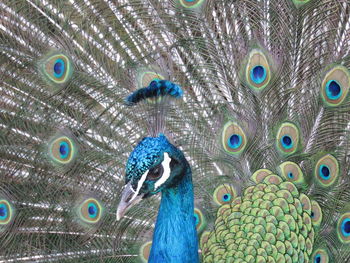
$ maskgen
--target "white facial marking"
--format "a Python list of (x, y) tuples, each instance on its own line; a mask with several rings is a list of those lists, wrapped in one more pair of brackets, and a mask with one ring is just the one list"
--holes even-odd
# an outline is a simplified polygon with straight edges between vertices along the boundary
[(168, 154), (169, 153), (164, 153), (164, 159), (162, 163), (163, 168), (164, 170), (163, 174), (160, 179), (158, 179), (155, 183), (155, 190), (165, 182), (170, 176), (171, 171), (170, 170), (170, 165), (171, 159)]
[(146, 179), (148, 173), (148, 169), (142, 176), (139, 181), (137, 187), (137, 188), (132, 198), (130, 199), (133, 200), (137, 196), (143, 184)]
[[(164, 153), (164, 159), (162, 163), (161, 163), (163, 167), (164, 171), (162, 177), (155, 182), (155, 190), (161, 186), (170, 176), (171, 171), (170, 170), (170, 165), (171, 159), (168, 154), (169, 153)], [(136, 191), (135, 191), (133, 196), (130, 201), (131, 201), (136, 198), (143, 184), (147, 177), (149, 170), (147, 170), (141, 177), (138, 183)]]

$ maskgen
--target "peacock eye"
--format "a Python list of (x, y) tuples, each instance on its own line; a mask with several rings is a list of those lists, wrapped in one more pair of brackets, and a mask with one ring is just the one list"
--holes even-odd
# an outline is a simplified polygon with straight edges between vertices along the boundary
[(164, 169), (162, 165), (163, 164), (160, 164), (150, 169), (147, 175), (147, 179), (150, 180), (156, 180), (158, 179), (163, 175)]

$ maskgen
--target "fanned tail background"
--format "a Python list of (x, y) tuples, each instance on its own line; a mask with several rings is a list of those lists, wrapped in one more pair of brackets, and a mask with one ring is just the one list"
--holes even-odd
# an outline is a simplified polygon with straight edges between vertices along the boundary
[[(140, 139), (158, 132), (165, 133), (177, 147), (183, 150), (191, 165), (193, 173), (198, 234), (213, 229), (218, 208), (243, 192), (246, 187), (255, 183), (251, 176), (262, 167), (283, 176), (282, 163), (293, 162), (301, 169), (302, 179), (295, 184), (311, 199), (319, 204), (323, 217), (315, 236), (314, 251), (322, 250), (332, 262), (348, 262), (350, 229), (339, 229), (339, 223), (350, 217), (350, 171), (350, 105), (348, 93), (350, 82), (350, 5), (348, 1), (324, 0), (297, 1), (245, 0), (228, 1), (184, 0), (160, 1), (138, 0), (134, 1), (84, 0), (54, 1), (15, 0), (0, 2), (0, 262), (142, 262), (148, 248), (142, 245), (151, 240), (160, 196), (147, 199), (129, 211), (120, 222), (116, 221), (115, 214), (123, 184), (124, 167), (129, 154)], [(165, 116), (155, 120), (147, 111), (159, 102), (148, 100), (148, 105), (132, 108), (125, 106), (125, 98), (134, 90), (148, 86), (153, 78), (169, 80), (183, 87), (184, 97), (167, 108)], [(317, 175), (324, 165), (330, 167), (332, 179), (330, 184)], [(297, 144), (289, 146), (287, 137)]]

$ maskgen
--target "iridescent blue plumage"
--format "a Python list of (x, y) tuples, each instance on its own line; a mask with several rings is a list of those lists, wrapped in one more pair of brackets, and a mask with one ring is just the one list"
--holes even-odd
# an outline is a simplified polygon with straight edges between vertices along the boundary
[(334, 100), (339, 98), (341, 96), (342, 92), (341, 87), (337, 81), (335, 80), (331, 80), (327, 82), (326, 87), (326, 91), (327, 97)]
[(168, 95), (174, 97), (174, 98), (178, 98), (182, 97), (183, 93), (182, 89), (177, 85), (167, 80), (164, 80), (154, 79), (149, 85), (148, 87), (142, 88), (134, 92), (126, 98), (126, 104), (128, 105), (132, 105), (137, 103), (144, 99), (151, 98)]
[[(194, 207), (194, 199), (191, 169), (182, 152), (170, 143), (164, 134), (160, 133), (157, 137), (147, 137), (142, 139), (129, 156), (126, 168), (126, 183), (117, 212), (117, 219), (120, 219), (128, 209), (142, 199), (162, 191), (162, 197), (153, 238), (152, 246), (148, 262), (169, 262), (167, 263), (189, 262), (194, 263), (199, 262), (198, 253), (198, 244), (196, 226), (196, 220), (193, 219)], [(146, 88), (139, 89), (126, 98), (126, 104), (130, 106), (149, 98), (159, 98), (163, 96), (168, 95), (174, 98), (180, 98), (183, 94), (182, 89), (177, 85), (167, 80), (154, 79)]]
[(55, 61), (54, 68), (54, 76), (57, 78), (63, 77), (62, 76), (65, 70), (65, 65), (63, 60), (62, 59), (58, 59)]
[(68, 143), (63, 141), (63, 142), (60, 143), (59, 151), (60, 153), (60, 157), (64, 159), (65, 157), (66, 159), (69, 153), (69, 147)]
[(238, 134), (234, 134), (232, 135), (231, 135), (228, 141), (228, 144), (231, 148), (236, 149), (240, 147), (242, 143), (242, 136), (241, 136)]
[(158, 164), (163, 160), (161, 154), (166, 148), (168, 143), (166, 137), (163, 135), (158, 136), (160, 137), (154, 138), (148, 137), (144, 138), (140, 141), (138, 145), (131, 153), (128, 160), (126, 167), (126, 183), (131, 180), (135, 181), (139, 180), (144, 172), (151, 166)]
[(98, 210), (96, 205), (92, 203), (88, 205), (88, 211), (89, 215), (91, 218), (95, 218), (97, 215), (97, 210)]
[(166, 262), (173, 263), (184, 262), (194, 263), (199, 262), (198, 255), (198, 247), (197, 234), (195, 226), (195, 220), (193, 220), (193, 190), (191, 173), (189, 166), (188, 166), (182, 179), (177, 186), (165, 188), (162, 192), (162, 198), (160, 208), (158, 214), (149, 261), (151, 263)]
[(227, 202), (231, 200), (231, 195), (227, 193), (228, 194), (223, 195), (222, 201)]
[(251, 79), (257, 84), (260, 84), (264, 82), (267, 76), (266, 71), (264, 67), (260, 65), (257, 65), (251, 70), (250, 75)]
[(5, 219), (7, 216), (7, 212), (8, 214), (7, 208), (4, 204), (0, 204), (0, 219)]
[(324, 179), (327, 180), (329, 179), (330, 173), (329, 167), (325, 165), (321, 165), (319, 171), (320, 176)]
[(348, 218), (346, 219), (344, 219), (341, 224), (342, 233), (345, 237), (349, 237), (350, 235), (350, 219)]
[(293, 143), (291, 137), (287, 135), (286, 135), (281, 138), (281, 142), (284, 148), (288, 149), (292, 147), (293, 145)]
[[(187, 262), (198, 262), (198, 244), (195, 220), (193, 220), (194, 202), (192, 179), (191, 169), (182, 152), (170, 143), (164, 135), (161, 134), (157, 137), (148, 137), (143, 139), (132, 152), (129, 157), (126, 168), (126, 184), (117, 213), (117, 218), (119, 218), (133, 205), (142, 199), (162, 191), (162, 197), (153, 238), (152, 247), (150, 255), (149, 262), (166, 262), (170, 263)], [(153, 171), (164, 171), (159, 174)], [(163, 169), (158, 169), (161, 165)]]

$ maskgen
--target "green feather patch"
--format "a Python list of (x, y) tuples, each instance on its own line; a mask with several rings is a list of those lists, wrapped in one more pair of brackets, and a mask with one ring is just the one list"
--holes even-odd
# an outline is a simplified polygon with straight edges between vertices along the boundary
[(202, 251), (204, 262), (307, 262), (312, 253), (315, 234), (310, 216), (311, 212), (310, 208), (311, 204), (307, 207), (309, 202), (307, 197), (299, 192), (293, 183), (281, 181), (282, 179), (276, 179), (278, 175), (268, 175), (264, 178), (261, 178), (262, 182), (247, 188), (242, 197), (242, 201), (233, 205), (226, 204), (219, 209), (215, 223), (215, 229), (210, 233), (208, 237), (203, 238), (202, 245)]
[(204, 244), (205, 243), (207, 242), (209, 237), (210, 233), (209, 231), (205, 231), (201, 234), (200, 241), (200, 248), (202, 248)]
[(322, 220), (323, 217), (321, 208), (318, 203), (314, 200), (311, 200), (311, 216), (312, 222), (314, 226), (314, 227), (319, 228), (321, 224)]
[(260, 169), (256, 171), (255, 171), (252, 176), (251, 178), (256, 184), (262, 182), (264, 179), (265, 178), (269, 175), (273, 174), (273, 172), (267, 169)]
[(299, 200), (305, 212), (306, 211), (311, 217), (311, 202), (309, 198), (309, 197), (302, 193), (301, 192)]
[(299, 7), (309, 2), (311, 0), (292, 0), (295, 5), (295, 6)]

